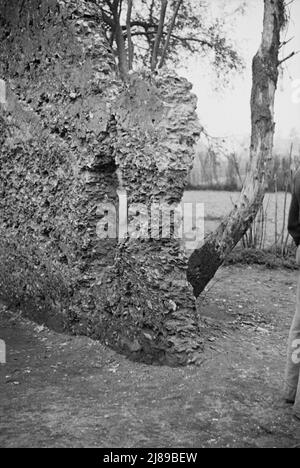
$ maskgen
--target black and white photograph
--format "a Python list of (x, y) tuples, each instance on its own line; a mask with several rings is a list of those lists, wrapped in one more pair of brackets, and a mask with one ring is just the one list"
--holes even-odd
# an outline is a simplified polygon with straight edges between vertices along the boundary
[(95, 464), (130, 466), (177, 464), (200, 466), (202, 448), (300, 448), (300, 0), (0, 0), (0, 448), (95, 448)]

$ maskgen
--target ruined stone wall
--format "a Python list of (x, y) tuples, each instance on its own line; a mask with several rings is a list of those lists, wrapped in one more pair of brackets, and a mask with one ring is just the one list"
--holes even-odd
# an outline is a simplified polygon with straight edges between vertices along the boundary
[(96, 213), (97, 204), (106, 201), (115, 201), (117, 182), (112, 144), (115, 132), (115, 125), (111, 115), (110, 103), (114, 98), (115, 63), (103, 36), (99, 14), (96, 8), (84, 1), (26, 0), (7, 0), (0, 3), (0, 77), (5, 80), (7, 89), (7, 105), (1, 108), (0, 131), (1, 138), (0, 183), (1, 236), (0, 241), (0, 295), (12, 304), (19, 305), (32, 316), (59, 329), (63, 326), (81, 328), (83, 332), (89, 331), (89, 323), (78, 319), (84, 309), (86, 318), (94, 312), (95, 307), (88, 292), (102, 268), (113, 262), (115, 240), (98, 242), (95, 228), (102, 213)]
[[(130, 228), (133, 234), (118, 247), (115, 265), (109, 277), (110, 287), (108, 296), (111, 310), (120, 315), (126, 312), (130, 334), (126, 340), (129, 346), (137, 355), (143, 351), (161, 361), (171, 364), (183, 364), (196, 361), (201, 353), (202, 345), (192, 290), (186, 281), (186, 271), (187, 259), (183, 250), (180, 235), (180, 219), (174, 220), (174, 233), (160, 240), (151, 232), (153, 217), (159, 217), (154, 206), (161, 206), (161, 213), (175, 207), (181, 201), (186, 181), (194, 160), (194, 147), (201, 130), (196, 114), (196, 98), (191, 92), (191, 85), (187, 80), (180, 78), (173, 72), (164, 70), (157, 74), (152, 75), (145, 71), (132, 75), (126, 89), (121, 93), (115, 112), (117, 126), (116, 153), (117, 162), (122, 178), (122, 186), (127, 190), (128, 202), (132, 208), (129, 213), (129, 225), (137, 226), (137, 232)], [(160, 224), (156, 218), (154, 228)], [(162, 223), (161, 228), (167, 227)]]
[(177, 239), (156, 240), (141, 235), (148, 230), (146, 218), (141, 222), (139, 232), (121, 242), (98, 234), (97, 227), (105, 215), (105, 205), (116, 204), (118, 185), (127, 190), (129, 204), (142, 203), (150, 209), (153, 203), (178, 203), (181, 199), (187, 175), (192, 165), (194, 154), (193, 147), (200, 130), (195, 111), (196, 103), (188, 82), (167, 70), (152, 77), (147, 71), (133, 74), (125, 85), (118, 80), (113, 57), (105, 41), (98, 9), (94, 4), (80, 0), (4, 0), (0, 7), (0, 78), (5, 80), (7, 88), (6, 106), (0, 105), (0, 235), (0, 297), (8, 303), (19, 307), (28, 315), (59, 330), (65, 329), (97, 338), (134, 358), (176, 365), (197, 361), (202, 345), (192, 292), (186, 281), (187, 260)]

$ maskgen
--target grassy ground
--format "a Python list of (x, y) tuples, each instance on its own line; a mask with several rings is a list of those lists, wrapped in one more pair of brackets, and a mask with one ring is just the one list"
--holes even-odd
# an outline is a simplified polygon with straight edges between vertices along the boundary
[(198, 304), (206, 343), (202, 366), (174, 369), (133, 363), (99, 344), (84, 337), (71, 337), (58, 334), (25, 320), (2, 307), (0, 317), (0, 338), (5, 340), (7, 345), (7, 365), (0, 365), (0, 446), (5, 447), (243, 447), (294, 447), (300, 445), (300, 424), (293, 420), (291, 406), (285, 404), (282, 398), (282, 377), (285, 360), (285, 344), (294, 309), (297, 273), (284, 269), (269, 270), (261, 266), (229, 266), (220, 270), (210, 289)]
[(245, 248), (238, 246), (230, 253), (226, 260), (225, 265), (261, 265), (271, 269), (281, 269), (298, 270), (299, 268), (297, 264), (295, 259), (296, 253), (296, 247), (292, 245), (289, 248), (288, 253), (287, 251), (283, 257), (280, 251), (276, 253), (273, 247), (265, 250), (261, 250), (253, 248)]

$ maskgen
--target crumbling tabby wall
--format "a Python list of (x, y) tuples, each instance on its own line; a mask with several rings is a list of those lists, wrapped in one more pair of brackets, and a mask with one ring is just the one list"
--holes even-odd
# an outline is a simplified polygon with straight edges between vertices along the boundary
[[(105, 41), (97, 6), (82, 0), (4, 0), (0, 7), (1, 34), (0, 41), (0, 77), (7, 83), (7, 102), (0, 110), (0, 194), (0, 263), (0, 296), (8, 303), (19, 307), (30, 316), (57, 329), (88, 334), (135, 358), (177, 365), (195, 361), (202, 348), (193, 296), (185, 278), (187, 261), (177, 239), (159, 240), (132, 237), (117, 245), (116, 239), (97, 238), (97, 225), (104, 215), (100, 207), (111, 202), (116, 205), (118, 182), (116, 171), (118, 165), (123, 187), (127, 189), (129, 203), (138, 202), (150, 207), (153, 202), (179, 203), (193, 156), (193, 145), (200, 131), (195, 112), (195, 100), (187, 82), (168, 72), (152, 77), (145, 72), (132, 76), (125, 86), (117, 78), (113, 57)], [(146, 223), (140, 231), (147, 230)]]
[[(114, 202), (116, 198), (117, 180), (112, 146), (115, 132), (110, 106), (116, 92), (114, 60), (105, 42), (97, 9), (84, 1), (28, 0), (7, 0), (0, 3), (0, 75), (7, 83), (7, 106), (1, 113), (1, 163), (0, 207), (1, 211), (0, 268), (1, 296), (13, 304), (20, 305), (36, 318), (60, 329), (64, 326), (82, 328), (82, 332), (90, 332), (88, 317), (94, 313), (95, 306), (89, 293), (90, 286), (97, 279), (98, 271), (113, 262), (115, 240), (97, 242), (96, 225), (100, 215), (96, 213), (97, 205), (105, 200)], [(83, 310), (87, 319), (79, 321), (78, 317)]]
[(146, 72), (132, 75), (126, 89), (122, 92), (115, 110), (117, 128), (116, 149), (117, 161), (122, 177), (122, 183), (127, 192), (129, 206), (136, 204), (138, 221), (135, 220), (135, 209), (130, 209), (129, 221), (133, 226), (138, 225), (139, 230), (118, 247), (114, 268), (108, 277), (110, 286), (109, 302), (112, 310), (116, 314), (126, 313), (136, 325), (135, 341), (129, 345), (136, 353), (146, 349), (159, 360), (171, 364), (197, 361), (202, 346), (192, 290), (186, 281), (186, 270), (187, 260), (182, 248), (180, 239), (176, 239), (179, 229), (180, 219), (175, 222), (174, 235), (159, 241), (148, 226), (157, 228), (159, 222), (150, 223), (158, 214), (155, 209), (151, 212), (151, 208), (159, 205), (168, 208), (180, 203), (187, 177), (193, 163), (195, 142), (199, 135), (200, 128), (196, 115), (196, 98), (191, 92), (191, 84), (172, 72), (165, 70), (154, 76)]

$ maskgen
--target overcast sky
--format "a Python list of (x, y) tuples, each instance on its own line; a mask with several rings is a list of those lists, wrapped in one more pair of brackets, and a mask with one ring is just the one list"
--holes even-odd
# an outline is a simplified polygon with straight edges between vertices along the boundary
[[(250, 130), (250, 96), (252, 80), (251, 73), (251, 66), (252, 58), (258, 49), (261, 37), (263, 16), (263, 0), (249, 0), (246, 15), (238, 17), (233, 37), (236, 41), (246, 63), (246, 68), (241, 76), (236, 77), (225, 91), (216, 92), (211, 85), (211, 76), (203, 73), (203, 67), (199, 61), (193, 60), (185, 71), (181, 71), (194, 85), (194, 91), (198, 97), (198, 111), (201, 122), (210, 134), (216, 136), (223, 136), (249, 134)], [(293, 92), (292, 83), (299, 79), (298, 88), (300, 88), (300, 54), (287, 61), (284, 70), (284, 74), (279, 83), (276, 99), (276, 124), (277, 134), (288, 136), (292, 128), (296, 128), (300, 131), (300, 103), (293, 103), (292, 96)], [(288, 55), (293, 50), (300, 50), (300, 0), (294, 0), (294, 4), (290, 5), (291, 17), (286, 37), (295, 37), (285, 48), (284, 55)], [(211, 0), (217, 9), (221, 0)]]

